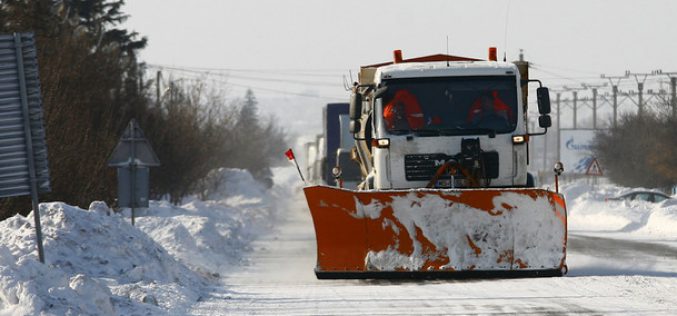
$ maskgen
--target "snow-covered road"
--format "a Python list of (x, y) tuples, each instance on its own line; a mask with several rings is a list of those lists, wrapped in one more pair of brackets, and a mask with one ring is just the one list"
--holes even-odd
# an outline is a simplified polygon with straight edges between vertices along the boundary
[(478, 314), (596, 314), (649, 315), (677, 315), (677, 247), (649, 241), (629, 241), (575, 233), (570, 236), (568, 259), (570, 271), (567, 277), (552, 278), (494, 280), (446, 280), (424, 281), (354, 280), (317, 280), (313, 273), (315, 258), (314, 232), (311, 219), (304, 199), (300, 194), (287, 203), (283, 221), (267, 234), (254, 242), (246, 264), (224, 272), (223, 286), (214, 287), (194, 308), (193, 315), (239, 314), (243, 315), (260, 314), (319, 315), (330, 314), (353, 315), (376, 314), (394, 315), (409, 314), (434, 314), (455, 315)]
[(270, 190), (263, 189), (246, 170), (219, 169), (220, 180), (207, 200), (187, 199), (183, 205), (172, 205), (165, 201), (153, 201), (149, 209), (138, 212), (137, 226), (130, 225), (127, 212), (114, 213), (102, 202), (97, 201), (84, 209), (58, 202), (41, 203), (46, 264), (39, 263), (35, 250), (35, 235), (31, 218), (18, 215), (0, 222), (0, 315), (230, 315), (269, 314), (273, 315), (454, 314), (578, 314), (677, 315), (677, 198), (658, 203), (605, 202), (605, 197), (627, 189), (614, 186), (591, 187), (582, 182), (563, 185), (567, 200), (569, 220), (568, 276), (558, 278), (475, 280), (317, 280), (313, 272), (316, 258), (314, 231), (309, 212), (294, 168), (279, 168), (275, 173), (277, 185)]

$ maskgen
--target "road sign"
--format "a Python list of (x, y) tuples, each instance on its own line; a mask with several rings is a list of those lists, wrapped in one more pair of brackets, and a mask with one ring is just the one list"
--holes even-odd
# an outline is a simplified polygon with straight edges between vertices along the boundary
[(0, 35), (0, 197), (31, 195), (31, 178), (35, 176), (37, 188), (40, 193), (49, 192), (50, 186), (45, 135), (42, 120), (43, 115), (35, 43), (32, 33), (17, 33), (13, 35)]
[(133, 164), (137, 166), (159, 166), (160, 162), (138, 124), (136, 120), (132, 119), (125, 130), (119, 142), (116, 146), (108, 162), (108, 166), (115, 167), (123, 167), (130, 166)]
[(603, 176), (603, 173), (599, 163), (597, 159), (593, 158), (590, 163), (587, 169), (586, 174), (586, 175), (591, 176)]
[(131, 217), (132, 225), (134, 225), (135, 208), (145, 208), (149, 206), (148, 202), (149, 196), (149, 167), (159, 166), (160, 162), (136, 121), (132, 119), (125, 130), (119, 142), (116, 146), (108, 161), (108, 165), (117, 168), (118, 184), (118, 207), (130, 207), (132, 212)]
[[(118, 196), (117, 207), (146, 208), (149, 206), (149, 168), (145, 167), (130, 168), (126, 167), (117, 168), (118, 186)], [(133, 191), (130, 184), (134, 180)]]
[(38, 253), (40, 261), (44, 263), (44, 255), (40, 222), (38, 193), (51, 191), (50, 185), (45, 136), (42, 119), (43, 116), (35, 41), (33, 33), (15, 33), (11, 35), (0, 35), (0, 197), (31, 195), (36, 231)]

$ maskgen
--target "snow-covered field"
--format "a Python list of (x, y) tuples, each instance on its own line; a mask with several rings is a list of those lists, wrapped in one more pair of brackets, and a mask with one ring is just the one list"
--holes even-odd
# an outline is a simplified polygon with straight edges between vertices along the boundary
[(620, 194), (626, 189), (610, 186), (589, 186), (582, 182), (562, 186), (568, 203), (569, 221), (568, 277), (561, 278), (502, 280), (422, 281), (316, 280), (313, 274), (315, 256), (314, 233), (295, 168), (275, 169), (275, 187), (268, 192), (257, 184), (248, 173), (240, 170), (221, 170), (225, 180), (205, 201), (190, 198), (178, 207), (162, 201), (153, 201), (150, 208), (137, 213), (137, 226), (131, 226), (128, 216), (112, 214), (106, 205), (96, 201), (86, 210), (56, 202), (40, 204), (47, 264), (40, 264), (37, 259), (32, 217), (16, 216), (0, 222), (0, 315), (118, 315), (313, 314), (627, 314), (677, 314), (677, 214), (676, 200), (653, 204), (638, 202), (605, 202), (605, 197)]

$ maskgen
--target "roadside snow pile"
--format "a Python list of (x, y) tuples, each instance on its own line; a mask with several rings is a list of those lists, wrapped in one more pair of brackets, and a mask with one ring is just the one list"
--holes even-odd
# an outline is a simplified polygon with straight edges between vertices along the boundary
[(657, 203), (653, 203), (642, 201), (605, 201), (605, 198), (618, 196), (635, 189), (624, 188), (611, 185), (599, 185), (593, 186), (579, 182), (562, 185), (562, 191), (566, 197), (568, 212), (568, 226), (570, 230), (594, 232), (612, 232), (627, 233), (642, 236), (660, 238), (677, 239), (677, 200), (673, 199)]
[(201, 278), (179, 263), (160, 246), (142, 232), (130, 225), (128, 220), (116, 215), (107, 216), (105, 203), (93, 203), (90, 212), (62, 203), (41, 203), (41, 208), (46, 264), (40, 264), (37, 258), (35, 236), (31, 213), (27, 218), (19, 215), (0, 222), (0, 314), (33, 314), (44, 313), (57, 315), (74, 314), (102, 315), (129, 314), (133, 311), (148, 314), (163, 314), (170, 310), (178, 310), (188, 302), (196, 302), (199, 288), (205, 283)]
[[(189, 307), (199, 300), (210, 279), (213, 281), (224, 268), (238, 262), (251, 241), (271, 227), (274, 213), (270, 202), (280, 197), (291, 196), (287, 183), (267, 191), (253, 179), (249, 173), (242, 170), (225, 169), (220, 171), (223, 182), (218, 184), (209, 196), (218, 200), (206, 201), (192, 200), (180, 207), (161, 201), (152, 201), (150, 208), (137, 214), (136, 227), (130, 225), (129, 217), (115, 214), (102, 202), (93, 202), (88, 211), (62, 203), (44, 203), (40, 204), (46, 264), (38, 263), (32, 213), (27, 218), (18, 215), (0, 222), (0, 316), (36, 314), (57, 315), (184, 315)], [(281, 169), (282, 178), (276, 173), (276, 181), (290, 182), (289, 171)]]
[(152, 201), (150, 209), (139, 214), (137, 226), (165, 248), (180, 261), (195, 271), (207, 277), (216, 277), (227, 267), (239, 262), (241, 252), (248, 249), (249, 242), (270, 227), (273, 215), (267, 191), (246, 171), (235, 169), (221, 169), (219, 178), (223, 180), (209, 196), (215, 200), (202, 201), (194, 199), (179, 207), (174, 206), (164, 201)]

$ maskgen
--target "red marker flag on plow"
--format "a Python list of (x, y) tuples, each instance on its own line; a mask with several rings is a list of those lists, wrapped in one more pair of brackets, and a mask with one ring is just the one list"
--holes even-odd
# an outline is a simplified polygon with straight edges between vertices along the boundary
[(289, 148), (285, 153), (285, 154), (289, 160), (294, 160), (295, 158), (295, 157), (291, 148)]
[(303, 182), (304, 181), (305, 183), (305, 180), (300, 170), (300, 168), (297, 161), (296, 161), (295, 157), (291, 148), (289, 148), (285, 153), (286, 156), (289, 160), (294, 162), (296, 166), (300, 176)]

